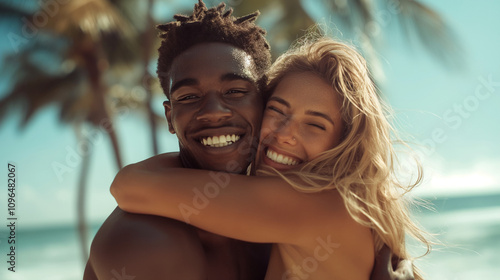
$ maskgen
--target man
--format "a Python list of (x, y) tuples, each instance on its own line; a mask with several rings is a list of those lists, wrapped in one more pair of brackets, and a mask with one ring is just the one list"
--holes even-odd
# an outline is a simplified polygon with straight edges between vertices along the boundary
[[(254, 24), (258, 13), (235, 19), (224, 5), (209, 9), (200, 0), (190, 17), (175, 15), (176, 21), (160, 26), (162, 42), (159, 52), (158, 73), (162, 87), (169, 100), (164, 103), (170, 133), (176, 133), (179, 140), (180, 152), (177, 156), (162, 155), (156, 156), (141, 163), (154, 171), (173, 165), (237, 173), (244, 172), (253, 158), (259, 131), (264, 101), (260, 92), (260, 82), (270, 63), (269, 46), (264, 37), (265, 31)], [(270, 248), (268, 244), (256, 244), (230, 239), (200, 230), (181, 222), (159, 217), (126, 213), (117, 208), (104, 223), (93, 241), (90, 258), (85, 272), (84, 279), (195, 279), (264, 279)], [(382, 259), (382, 270), (378, 275), (388, 275), (388, 252)], [(378, 278), (373, 279), (392, 279), (387, 276)]]
[[(270, 65), (270, 48), (264, 37), (265, 31), (253, 24), (258, 13), (235, 19), (223, 4), (208, 10), (201, 0), (190, 17), (175, 15), (176, 21), (160, 26), (162, 42), (159, 52), (158, 74), (163, 88), (169, 100), (164, 103), (170, 132), (175, 133), (179, 139), (180, 151), (177, 159), (161, 155), (145, 161), (153, 168), (159, 169), (176, 161), (180, 161), (184, 167), (197, 168), (231, 172), (243, 172), (251, 162), (257, 142), (263, 107), (263, 99), (257, 83)], [(270, 249), (267, 244), (252, 244), (219, 236), (193, 228), (181, 222), (158, 217), (128, 214), (117, 208), (105, 222), (94, 239), (84, 279), (115, 279), (135, 276), (139, 279), (207, 279), (239, 279), (264, 279)], [(208, 141), (205, 146), (203, 140)]]

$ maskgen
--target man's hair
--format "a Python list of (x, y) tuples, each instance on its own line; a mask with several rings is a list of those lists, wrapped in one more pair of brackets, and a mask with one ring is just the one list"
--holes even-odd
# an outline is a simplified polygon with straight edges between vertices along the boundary
[(198, 4), (195, 4), (192, 16), (178, 15), (174, 15), (175, 21), (156, 26), (161, 32), (159, 36), (162, 40), (159, 50), (159, 55), (157, 73), (159, 77), (161, 85), (166, 96), (169, 97), (169, 73), (173, 60), (184, 51), (197, 44), (213, 42), (226, 43), (242, 50), (252, 57), (257, 75), (260, 79), (269, 67), (271, 63), (270, 47), (264, 36), (266, 31), (254, 24), (259, 14), (258, 11), (242, 17), (236, 18), (232, 15), (233, 9), (225, 10), (226, 4), (222, 3), (215, 7), (208, 9), (202, 0), (199, 0)]

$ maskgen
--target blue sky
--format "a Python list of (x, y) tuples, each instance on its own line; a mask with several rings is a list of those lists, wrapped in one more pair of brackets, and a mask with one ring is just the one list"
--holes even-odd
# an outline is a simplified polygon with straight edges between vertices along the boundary
[[(498, 123), (500, 119), (500, 46), (500, 17), (496, 14), (500, 9), (500, 1), (446, 1), (425, 1), (442, 15), (456, 34), (464, 50), (462, 58), (466, 63), (464, 69), (451, 71), (436, 60), (418, 44), (409, 45), (396, 27), (397, 21), (394, 16), (383, 28), (387, 33), (377, 49), (377, 55), (385, 72), (385, 79), (381, 87), (383, 94), (395, 111), (395, 117), (400, 127), (405, 133), (414, 137), (414, 142), (422, 144), (419, 149), (429, 149), (429, 145), (434, 145), (433, 152), (423, 152), (422, 162), (425, 168), (425, 182), (415, 193), (426, 196), (459, 195), (500, 191), (500, 147), (499, 143), (500, 131)], [(37, 114), (33, 121), (23, 130), (17, 129), (20, 120), (18, 112), (12, 110), (10, 117), (0, 124), (0, 157), (5, 167), (9, 161), (18, 165), (18, 216), (24, 227), (74, 223), (76, 214), (75, 206), (77, 177), (80, 163), (70, 156), (79, 146), (72, 127), (58, 123), (56, 109), (49, 107)], [(109, 142), (102, 132), (97, 131), (92, 148), (91, 168), (88, 183), (87, 215), (92, 222), (101, 222), (116, 205), (108, 190), (116, 171)], [(121, 150), (126, 164), (137, 162), (150, 156), (148, 132), (145, 117), (127, 112), (120, 115), (117, 121), (117, 128), (121, 142)], [(160, 152), (177, 150), (176, 137), (169, 134), (165, 123), (160, 130)], [(60, 176), (53, 169), (54, 162), (70, 166), (68, 171)], [(0, 77), (0, 93), (8, 86), (7, 77)], [(3, 42), (0, 46), (0, 53), (8, 52), (11, 47)], [(155, 109), (162, 110), (160, 99)], [(483, 80), (493, 81), (489, 88)], [(6, 179), (6, 167), (0, 173)], [(0, 197), (5, 197), (6, 191), (1, 190)], [(5, 27), (0, 34), (5, 37)], [(5, 214), (1, 211), (0, 218)]]

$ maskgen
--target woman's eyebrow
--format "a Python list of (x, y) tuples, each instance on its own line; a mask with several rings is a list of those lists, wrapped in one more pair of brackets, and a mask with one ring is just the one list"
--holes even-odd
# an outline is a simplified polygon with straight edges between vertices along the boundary
[(287, 108), (291, 108), (290, 103), (283, 99), (279, 97), (273, 96), (272, 96), (267, 100), (270, 101), (275, 101), (287, 107)]
[(335, 125), (335, 123), (331, 117), (321, 112), (311, 110), (307, 110), (305, 114), (315, 116), (323, 118), (331, 123), (333, 124), (331, 125)]
[[(331, 117), (321, 112), (312, 110), (307, 110), (306, 113), (308, 115), (315, 116), (323, 118), (334, 125), (335, 125), (335, 123)], [(268, 101), (274, 101), (279, 103), (289, 108), (291, 107), (290, 103), (283, 99), (279, 97), (273, 96), (271, 96)]]

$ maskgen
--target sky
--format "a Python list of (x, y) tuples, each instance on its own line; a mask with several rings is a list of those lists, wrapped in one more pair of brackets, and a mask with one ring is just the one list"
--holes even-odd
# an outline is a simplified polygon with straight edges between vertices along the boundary
[[(500, 17), (496, 14), (500, 9), (500, 1), (447, 1), (424, 1), (442, 15), (456, 35), (464, 51), (458, 59), (463, 60), (465, 66), (461, 69), (451, 69), (438, 61), (423, 48), (421, 43), (409, 44), (398, 28), (396, 16), (383, 7), (378, 15), (379, 23), (385, 32), (383, 41), (378, 45), (376, 54), (385, 73), (385, 78), (380, 88), (384, 97), (394, 110), (394, 118), (405, 138), (411, 136), (424, 167), (424, 183), (414, 191), (418, 196), (431, 197), (500, 193), (500, 147), (499, 143), (500, 99)], [(81, 158), (78, 154), (81, 148), (71, 126), (59, 123), (55, 107), (48, 107), (42, 111), (23, 129), (19, 130), (20, 116), (18, 110), (11, 110), (7, 119), (0, 123), (0, 157), (3, 169), (0, 173), (3, 183), (7, 177), (7, 163), (15, 163), (18, 169), (18, 184), (17, 188), (19, 224), (27, 228), (76, 223), (76, 189)], [(117, 171), (114, 164), (110, 143), (101, 130), (86, 128), (87, 134), (92, 140), (91, 168), (88, 180), (87, 219), (94, 223), (101, 223), (115, 207), (116, 203), (109, 193), (109, 187)], [(151, 156), (147, 121), (144, 116), (130, 112), (124, 112), (117, 117), (117, 128), (125, 164), (133, 163)], [(177, 151), (176, 137), (170, 134), (164, 122), (159, 131), (160, 152)], [(311, 5), (307, 9), (315, 18), (329, 22), (329, 17)], [(7, 76), (1, 76), (0, 81), (0, 94), (4, 94), (9, 85)], [(0, 40), (0, 54), (12, 51), (6, 40)], [(160, 96), (155, 104), (155, 110), (162, 111)], [(0, 198), (4, 200), (8, 191), (0, 187)], [(8, 30), (0, 27), (0, 36), (6, 36)], [(54, 167), (64, 165), (63, 171)], [(0, 218), (7, 214), (2, 209)], [(0, 201), (0, 207), (4, 207), (5, 201)]]

